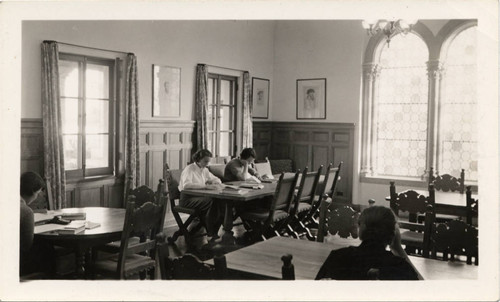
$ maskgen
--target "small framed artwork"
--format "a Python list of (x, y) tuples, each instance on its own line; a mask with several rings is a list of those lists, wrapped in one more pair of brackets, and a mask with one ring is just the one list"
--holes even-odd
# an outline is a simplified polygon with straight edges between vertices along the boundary
[(180, 100), (181, 93), (180, 89), (181, 85), (181, 69), (176, 67), (153, 65), (153, 117), (180, 117)]
[(297, 119), (326, 119), (326, 78), (318, 78), (316, 79), (298, 79), (296, 89), (297, 115)]
[(252, 80), (252, 118), (258, 118), (267, 119), (269, 111), (269, 91), (270, 81), (267, 79), (253, 77)]

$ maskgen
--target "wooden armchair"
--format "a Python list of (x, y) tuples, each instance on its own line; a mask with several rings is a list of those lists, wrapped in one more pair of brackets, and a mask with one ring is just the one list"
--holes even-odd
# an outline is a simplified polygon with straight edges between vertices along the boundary
[[(396, 188), (394, 182), (390, 182), (390, 206), (398, 218), (401, 211), (410, 213), (408, 221), (398, 219), (400, 229), (407, 229), (401, 232), (401, 243), (405, 245), (405, 249), (407, 253), (415, 253), (416, 249), (420, 250), (424, 257), (428, 257), (430, 249), (430, 236), (432, 229), (432, 225), (434, 221), (435, 217), (434, 207), (435, 203), (434, 189), (433, 184), (429, 185), (429, 196), (421, 195), (411, 189), (400, 193), (396, 193)], [(416, 218), (418, 214), (424, 214), (425, 218), (424, 223), (418, 223)]]
[(297, 238), (304, 234), (309, 240), (315, 240), (315, 237), (311, 233), (310, 229), (304, 223), (305, 219), (312, 210), (314, 205), (315, 195), (321, 173), (323, 166), (321, 165), (317, 171), (309, 172), (307, 166), (301, 174), (300, 184), (290, 214), (290, 216), (288, 220), (289, 230), (294, 230), (289, 232), (291, 236)]
[[(119, 279), (128, 279), (132, 276), (147, 272), (149, 273), (151, 279), (155, 278), (156, 255), (159, 244), (165, 241), (165, 236), (162, 231), (166, 210), (166, 198), (164, 195), (157, 204), (150, 202), (146, 202), (141, 207), (136, 207), (135, 202), (136, 197), (133, 195), (129, 195), (127, 205), (126, 212), (119, 253), (113, 255), (109, 257), (95, 262), (92, 267), (92, 273), (99, 274), (105, 277), (110, 276)], [(147, 239), (144, 241), (133, 244), (129, 244), (129, 239), (135, 236)]]
[(432, 166), (429, 171), (429, 175), (428, 179), (429, 183), (434, 185), (435, 190), (446, 192), (450, 191), (452, 192), (459, 191), (462, 195), (465, 191), (465, 187), (464, 183), (465, 177), (465, 172), (463, 168), (461, 171), (460, 176), (461, 177), (457, 178), (449, 174), (434, 175), (434, 171)]
[(342, 238), (349, 238), (358, 239), (358, 220), (360, 213), (356, 211), (351, 207), (347, 205), (340, 206), (335, 208), (332, 207), (332, 199), (322, 199), (321, 201), (318, 232), (316, 241), (320, 242), (324, 241), (325, 234), (337, 235)]
[(466, 193), (466, 223), (470, 225), (478, 226), (478, 203), (479, 203), (478, 199), (476, 199), (472, 198), (472, 195), (471, 186), (467, 186)]
[(478, 266), (478, 229), (475, 227), (459, 220), (454, 220), (442, 223), (435, 224), (433, 230), (431, 237), (432, 257), (436, 259), (437, 252), (443, 252), (442, 260), (448, 261), (448, 255), (450, 255), (450, 260), (454, 261), (456, 255), (466, 255), (466, 264), (472, 264), (472, 258), (474, 258), (474, 264)]
[(224, 176), (225, 164), (211, 164), (207, 167), (210, 172), (217, 177), (222, 181), (224, 181)]
[[(179, 206), (180, 192), (178, 187), (182, 170), (171, 170), (168, 164), (165, 164), (164, 169), (164, 178), (166, 179), (172, 214), (179, 228), (172, 236), (167, 238), (168, 243), (174, 244), (180, 235), (184, 236), (186, 243), (188, 246), (192, 244), (192, 239), (197, 236), (198, 231), (203, 227), (201, 216), (201, 213), (196, 209)], [(198, 222), (195, 227), (188, 231), (188, 226), (197, 221)], [(185, 214), (189, 215), (187, 219), (184, 220), (181, 216), (181, 214)], [(206, 234), (199, 234), (200, 237)]]
[(289, 214), (295, 188), (299, 174), (298, 172), (292, 177), (285, 177), (283, 172), (278, 181), (276, 190), (269, 209), (258, 209), (241, 212), (240, 217), (246, 226), (247, 225), (250, 229), (249, 231), (254, 240), (264, 239), (265, 240), (273, 236), (280, 236), (280, 234), (285, 227)]
[(290, 159), (271, 159), (269, 160), (271, 167), (272, 173), (275, 174), (279, 174), (288, 172), (290, 173), (295, 172), (294, 162)]
[(255, 162), (254, 165), (255, 170), (261, 175), (261, 177), (266, 175), (267, 176), (270, 178), (274, 177), (273, 176), (273, 173), (271, 167), (269, 159), (266, 157), (264, 161)]

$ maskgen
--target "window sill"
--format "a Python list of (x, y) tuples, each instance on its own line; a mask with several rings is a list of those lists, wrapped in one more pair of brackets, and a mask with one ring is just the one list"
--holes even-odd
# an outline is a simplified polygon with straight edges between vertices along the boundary
[(102, 176), (92, 176), (84, 178), (67, 178), (66, 183), (70, 185), (76, 185), (80, 184), (89, 183), (100, 181), (106, 181), (123, 182), (123, 178), (118, 176), (112, 175), (104, 175)]
[(363, 183), (380, 184), (385, 185), (389, 185), (390, 182), (393, 181), (398, 185), (405, 186), (409, 186), (419, 188), (427, 188), (427, 181), (425, 180), (414, 178), (397, 177), (381, 176), (365, 176), (361, 175), (360, 178), (360, 182)]

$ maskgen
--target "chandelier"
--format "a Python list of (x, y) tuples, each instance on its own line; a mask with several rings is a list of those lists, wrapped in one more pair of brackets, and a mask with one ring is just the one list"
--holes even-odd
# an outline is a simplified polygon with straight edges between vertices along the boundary
[(392, 37), (397, 34), (402, 34), (406, 35), (407, 33), (411, 31), (412, 27), (418, 20), (401, 20), (403, 19), (395, 20), (386, 20), (383, 19), (379, 20), (363, 20), (362, 23), (363, 28), (367, 30), (367, 35), (374, 35), (382, 31), (386, 38), (388, 46)]

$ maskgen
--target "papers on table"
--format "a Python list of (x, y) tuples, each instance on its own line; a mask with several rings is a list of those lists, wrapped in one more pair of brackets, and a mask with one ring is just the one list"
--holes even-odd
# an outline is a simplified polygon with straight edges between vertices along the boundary
[(241, 188), (258, 189), (263, 189), (264, 187), (264, 185), (255, 183), (251, 183), (252, 182), (248, 183), (243, 183), (238, 186)]
[(227, 185), (223, 184), (223, 189), (219, 192), (222, 194), (236, 195), (240, 195), (245, 194), (249, 192), (249, 190), (245, 189), (241, 189), (237, 186), (233, 185)]
[(85, 229), (93, 229), (101, 226), (101, 224), (99, 223), (88, 221), (86, 221), (85, 224)]
[(45, 224), (41, 225), (38, 225), (34, 227), (34, 234), (38, 234), (47, 232), (56, 231), (65, 227), (64, 225), (56, 224)]
[(43, 224), (43, 223), (48, 221), (54, 218), (55, 217), (55, 213), (51, 213), (47, 212), (49, 213), (34, 213), (34, 221), (35, 225)]

